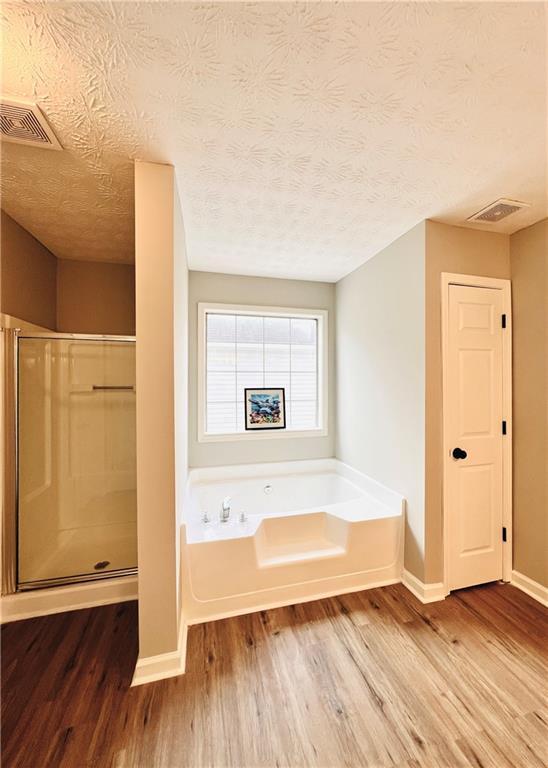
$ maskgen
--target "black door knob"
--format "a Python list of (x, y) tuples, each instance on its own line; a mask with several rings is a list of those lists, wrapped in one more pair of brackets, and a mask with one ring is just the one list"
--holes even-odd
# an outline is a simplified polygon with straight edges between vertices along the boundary
[(460, 459), (465, 459), (467, 456), (467, 452), (464, 450), (458, 447), (456, 447), (452, 452), (452, 457), (457, 460)]

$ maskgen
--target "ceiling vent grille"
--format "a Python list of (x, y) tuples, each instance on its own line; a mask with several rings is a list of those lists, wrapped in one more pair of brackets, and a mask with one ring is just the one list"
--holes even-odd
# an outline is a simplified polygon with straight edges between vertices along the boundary
[(41, 110), (36, 104), (2, 98), (0, 102), (0, 124), (2, 140), (10, 142), (50, 149), (61, 150), (62, 148)]
[(530, 204), (507, 199), (500, 199), (482, 209), (467, 219), (467, 221), (489, 223), (495, 224), (510, 215), (523, 208), (529, 207)]

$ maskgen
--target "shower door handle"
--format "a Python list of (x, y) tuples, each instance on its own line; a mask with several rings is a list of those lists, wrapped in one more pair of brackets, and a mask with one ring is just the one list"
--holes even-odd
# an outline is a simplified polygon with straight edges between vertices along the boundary
[(131, 385), (92, 385), (92, 390), (95, 391), (135, 391), (135, 386)]

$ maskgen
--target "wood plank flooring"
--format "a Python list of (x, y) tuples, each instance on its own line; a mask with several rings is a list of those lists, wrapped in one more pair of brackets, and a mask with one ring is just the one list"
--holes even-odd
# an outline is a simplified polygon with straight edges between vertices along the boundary
[(545, 768), (548, 762), (547, 656), (548, 610), (509, 585), (495, 584), (457, 592), (445, 601), (424, 607), (400, 585), (199, 625), (189, 631), (187, 675), (136, 688), (129, 689), (137, 648), (135, 603), (128, 603), (6, 624), (2, 632), (2, 716), (3, 768), (220, 768), (296, 767), (342, 768)]

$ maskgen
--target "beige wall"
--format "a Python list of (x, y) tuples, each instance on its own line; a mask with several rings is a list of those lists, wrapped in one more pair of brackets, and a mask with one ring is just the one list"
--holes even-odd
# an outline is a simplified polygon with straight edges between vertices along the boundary
[(56, 257), (28, 232), (2, 210), (0, 224), (1, 237), (0, 248), (0, 311), (34, 324), (54, 330), (56, 326), (57, 299), (56, 294)]
[[(186, 265), (183, 228), (176, 191), (173, 166), (139, 162), (135, 166), (136, 280), (137, 463), (138, 476), (137, 487), (139, 594), (139, 659), (176, 651), (180, 616), (178, 597), (178, 543), (176, 467), (181, 468), (187, 436), (180, 433), (181, 425), (175, 426), (175, 413), (180, 414), (184, 404), (176, 399), (175, 382), (184, 379), (184, 361), (174, 359), (185, 351), (178, 343), (177, 333), (183, 333), (186, 309), (184, 291)], [(177, 459), (177, 452), (182, 450), (182, 458)]]
[(133, 265), (65, 260), (60, 260), (2, 210), (1, 215), (0, 287), (0, 311), (25, 321), (52, 330), (76, 333), (135, 335), (135, 270)]
[(405, 568), (420, 579), (424, 579), (424, 371), (425, 367), (424, 328), (424, 272), (425, 226), (421, 223), (342, 280), (336, 286), (337, 308), (336, 338), (337, 392), (337, 431), (336, 454), (338, 458), (406, 497), (407, 501), (407, 519), (405, 543)]
[[(189, 272), (189, 367), (191, 372), (189, 383), (189, 456), (190, 466), (202, 466), (281, 461), (331, 457), (334, 453), (335, 371), (334, 356), (335, 320), (335, 285), (330, 283), (275, 279), (202, 272)], [(242, 440), (233, 442), (205, 443), (198, 442), (197, 384), (197, 338), (198, 302), (205, 302), (313, 309), (324, 309), (329, 311), (329, 402), (328, 435), (324, 437), (279, 438), (268, 440)]]
[[(441, 312), (441, 272), (448, 272), (510, 279), (509, 236), (426, 221), (392, 244), (337, 285), (337, 456), (406, 496), (408, 503), (405, 567), (426, 584), (443, 581), (443, 491)], [(367, 397), (362, 398), (359, 412), (355, 415), (353, 405), (362, 388)]]
[(443, 489), (442, 373), (441, 338), (441, 272), (448, 272), (510, 279), (509, 239), (507, 235), (462, 228), (430, 221), (426, 221), (425, 316), (426, 328), (426, 446), (425, 465), (426, 480), (425, 495), (425, 541), (426, 547), (425, 582), (438, 582), (443, 580), (443, 516), (442, 497)]
[(513, 294), (513, 424), (514, 474), (513, 478), (514, 504), (514, 569), (544, 586), (548, 586), (548, 273), (548, 219), (510, 236), (510, 258)]
[(90, 262), (71, 260), (57, 260), (57, 331), (80, 333), (124, 335), (135, 335), (135, 269), (133, 265), (119, 264), (104, 262)]
[(131, 264), (113, 264), (108, 262), (88, 261), (70, 261), (60, 258), (57, 263), (57, 330), (72, 333), (106, 333), (123, 336), (135, 336), (135, 267)]

